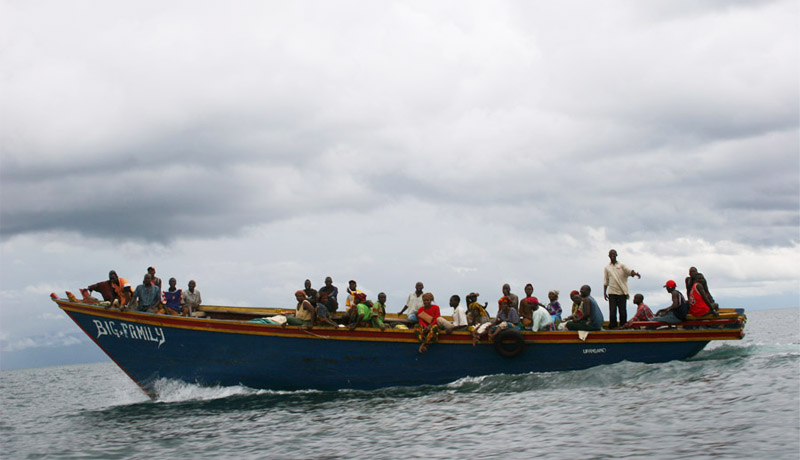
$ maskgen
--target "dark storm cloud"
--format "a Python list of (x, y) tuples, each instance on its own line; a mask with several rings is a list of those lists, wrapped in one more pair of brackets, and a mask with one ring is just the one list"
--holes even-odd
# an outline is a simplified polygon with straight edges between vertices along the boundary
[[(68, 49), (60, 41), (22, 42), (18, 49), (36, 51), (55, 68), (80, 64), (81, 75), (96, 80), (79, 94), (86, 99), (73, 113), (49, 112), (31, 95), (43, 92), (56, 99), (65, 94), (58, 79), (11, 78), (19, 96), (8, 97), (23, 117), (3, 116), (13, 129), (3, 130), (1, 234), (5, 238), (29, 232), (65, 230), (111, 238), (167, 241), (184, 236), (236, 235), (241, 229), (292, 217), (357, 209), (365, 211), (407, 198), (479, 215), (489, 209), (518, 208), (513, 224), (555, 232), (566, 226), (604, 226), (615, 240), (650, 234), (663, 238), (687, 233), (759, 244), (791, 244), (798, 215), (796, 67), (786, 63), (786, 51), (796, 50), (779, 14), (781, 3), (727, 4), (725, 13), (712, 3), (680, 7), (665, 1), (647, 7), (621, 2), (628, 8), (605, 10), (588, 22), (546, 3), (486, 10), (504, 31), (457, 11), (396, 12), (376, 19), (391, 24), (399, 35), (376, 36), (377, 43), (362, 40), (359, 31), (378, 30), (345, 15), (338, 21), (307, 24), (301, 20), (288, 36), (265, 34), (250, 24), (233, 36), (215, 35), (240, 53), (237, 60), (209, 46), (192, 47), (193, 26), (145, 54), (128, 40), (119, 43), (131, 51), (129, 62), (112, 55), (95, 60), (105, 46), (85, 41), (84, 32), (64, 24), (66, 43), (83, 45)], [(143, 9), (145, 30), (164, 36), (163, 20), (187, 25), (174, 11), (155, 23)], [(303, 13), (289, 8), (275, 13), (281, 30)], [(214, 7), (192, 13), (197, 24), (215, 24)], [(161, 62), (146, 80), (124, 72)], [(35, 67), (16, 66), (20, 75), (39, 76)], [(752, 15), (781, 21), (770, 28)], [(89, 23), (102, 30), (102, 12)], [(29, 128), (40, 119), (41, 133)], [(69, 98), (54, 107), (70, 107)]]

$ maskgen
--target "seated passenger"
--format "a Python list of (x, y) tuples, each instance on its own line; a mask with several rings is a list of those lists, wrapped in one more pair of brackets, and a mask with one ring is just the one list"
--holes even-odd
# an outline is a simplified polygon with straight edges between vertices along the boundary
[(466, 296), (466, 301), (468, 305), (468, 318), (469, 328), (472, 332), (473, 338), (473, 346), (477, 345), (480, 338), (492, 324), (491, 319), (486, 310), (487, 304), (481, 305), (477, 301), (479, 294), (473, 292)]
[(689, 310), (689, 306), (682, 293), (677, 290), (676, 282), (672, 280), (668, 280), (664, 286), (666, 290), (671, 296), (672, 302), (669, 307), (657, 311), (652, 321), (657, 321), (675, 324), (685, 321)]
[(328, 292), (321, 289), (318, 294), (317, 307), (317, 311), (321, 307), (325, 308), (328, 317), (329, 317), (338, 310), (338, 304), (335, 297), (334, 297)]
[(499, 308), (498, 314), (488, 335), (489, 340), (493, 341), (495, 335), (504, 329), (515, 327), (520, 321), (517, 309), (512, 307), (512, 300), (504, 295), (498, 300)]
[(181, 302), (183, 306), (183, 314), (186, 316), (192, 316), (198, 309), (202, 302), (200, 291), (196, 289), (196, 283), (194, 280), (190, 280), (188, 284), (188, 290), (182, 291)]
[(312, 283), (309, 279), (306, 279), (304, 283), (304, 290), (307, 299), (315, 308), (318, 300), (318, 291), (311, 287)]
[(432, 303), (435, 297), (429, 292), (422, 295), (423, 306), (417, 310), (418, 323), (414, 329), (416, 335), (420, 342), (419, 353), (424, 353), (432, 342), (436, 341), (438, 337), (438, 320), (441, 315), (439, 306)]
[(137, 309), (141, 312), (160, 313), (164, 312), (163, 308), (161, 290), (152, 281), (152, 276), (148, 273), (144, 275), (143, 284), (139, 285), (134, 292), (131, 300), (128, 306), (132, 306), (135, 301), (138, 305)]
[(579, 318), (575, 318), (575, 315), (582, 315), (582, 299), (578, 290), (573, 290), (570, 294), (570, 298), (573, 302), (571, 310), (571, 316), (566, 320), (575, 319), (581, 319)]
[(338, 308), (338, 288), (332, 284), (332, 278), (329, 276), (325, 278), (324, 284), (318, 292), (318, 302), (323, 293), (330, 299), (331, 299), (328, 303), (328, 310), (330, 314), (335, 313)]
[(182, 295), (182, 290), (176, 288), (177, 281), (174, 277), (169, 279), (169, 286), (168, 290), (163, 292), (163, 299), (166, 306), (165, 313), (171, 315), (180, 315), (184, 313), (181, 303)]
[[(696, 267), (690, 267), (689, 272), (689, 276), (685, 278), (686, 289), (686, 295), (691, 305), (692, 294), (695, 284), (700, 284), (698, 292), (703, 299), (704, 302), (708, 305), (710, 310), (716, 317), (718, 314), (718, 305), (714, 300), (709, 291), (707, 281), (702, 273), (697, 271)], [(694, 314), (690, 312), (694, 317)]]
[(718, 316), (718, 311), (717, 306), (704, 287), (705, 283), (705, 279), (702, 273), (697, 274), (696, 282), (694, 283), (688, 299), (689, 303), (689, 314), (695, 317), (701, 317), (712, 313), (716, 316)]
[(295, 292), (297, 303), (296, 311), (294, 316), (286, 315), (287, 321), (281, 325), (285, 328), (287, 325), (296, 326), (305, 326), (311, 329), (315, 320), (316, 313), (313, 307), (306, 298), (306, 294), (302, 289)]
[(449, 334), (455, 329), (457, 325), (462, 326), (466, 326), (466, 309), (458, 309), (460, 297), (456, 295), (452, 295), (449, 302), (450, 307), (454, 309), (453, 317), (454, 321), (452, 322), (441, 316), (437, 319), (437, 324), (441, 330), (444, 329)]
[(417, 322), (416, 313), (419, 308), (423, 305), (421, 296), (424, 294), (424, 284), (421, 282), (417, 282), (415, 285), (415, 289), (408, 297), (406, 303), (399, 313), (399, 314), (403, 314), (407, 309), (409, 312), (407, 317), (409, 321)]
[(519, 317), (520, 315), (520, 324), (524, 330), (530, 329), (533, 323), (532, 316), (533, 318), (533, 307), (532, 303), (539, 300), (533, 297), (529, 296), (520, 300)]
[(453, 316), (453, 323), (452, 321), (453, 329), (451, 330), (465, 330), (468, 326), (467, 313), (467, 309), (466, 305), (460, 305), (460, 296), (456, 295), (452, 295), (449, 301), (450, 307), (454, 309)]
[(633, 302), (637, 307), (637, 311), (633, 318), (624, 325), (623, 324), (623, 328), (631, 328), (633, 322), (652, 321), (655, 316), (647, 305), (643, 303), (643, 295), (637, 293), (634, 297)]
[(379, 317), (373, 315), (373, 304), (366, 299), (366, 294), (359, 292), (353, 296), (352, 302), (356, 304), (352, 306), (348, 309), (349, 319), (349, 329), (353, 330), (357, 327), (363, 325), (377, 327), (382, 331), (385, 329), (385, 325)]
[(601, 330), (604, 321), (602, 312), (597, 303), (591, 296), (591, 288), (587, 285), (583, 285), (580, 289), (580, 295), (582, 303), (580, 313), (580, 319), (574, 319), (566, 323), (566, 328), (572, 331), (584, 330), (585, 331), (597, 331)]
[(533, 297), (530, 303), (532, 307), (532, 321), (531, 330), (535, 332), (540, 331), (546, 331), (553, 330), (553, 321), (552, 316), (548, 310), (543, 305), (539, 303), (537, 298)]
[(378, 293), (378, 301), (372, 304), (372, 317), (378, 319), (380, 324), (385, 328), (386, 306), (387, 295), (383, 292)]
[(315, 311), (314, 325), (328, 325), (334, 327), (340, 327), (340, 325), (334, 322), (331, 318), (331, 311), (328, 306), (336, 300), (331, 299), (328, 293), (321, 292), (317, 298), (316, 307), (312, 303), (312, 307)]
[(562, 309), (558, 300), (559, 294), (559, 290), (552, 290), (548, 292), (548, 297), (550, 301), (546, 307), (547, 310), (551, 316), (552, 322), (556, 328), (561, 321)]

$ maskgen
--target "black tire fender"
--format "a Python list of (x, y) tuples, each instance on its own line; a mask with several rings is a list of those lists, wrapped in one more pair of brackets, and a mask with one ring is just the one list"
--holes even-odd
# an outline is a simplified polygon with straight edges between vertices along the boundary
[(524, 338), (521, 332), (515, 328), (506, 328), (497, 334), (494, 338), (494, 347), (496, 352), (500, 355), (509, 358), (518, 356), (524, 351), (525, 343)]

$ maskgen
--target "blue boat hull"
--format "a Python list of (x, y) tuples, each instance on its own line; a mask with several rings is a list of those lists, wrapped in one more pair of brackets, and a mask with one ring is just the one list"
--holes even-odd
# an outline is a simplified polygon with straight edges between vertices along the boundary
[(310, 331), (237, 321), (207, 320), (135, 313), (124, 313), (58, 301), (60, 306), (109, 357), (149, 394), (153, 394), (155, 382), (160, 379), (172, 379), (203, 385), (243, 385), (253, 388), (280, 390), (314, 389), (333, 390), (346, 388), (359, 389), (427, 384), (445, 384), (467, 376), (573, 370), (626, 361), (657, 363), (694, 356), (711, 340), (732, 340), (742, 337), (741, 330), (695, 331), (606, 331), (591, 333), (584, 342), (573, 332), (527, 333), (522, 353), (513, 357), (499, 356), (493, 344), (483, 343), (473, 347), (468, 333), (444, 335), (423, 354), (418, 353), (418, 344), (412, 332), (400, 331), (314, 329)]

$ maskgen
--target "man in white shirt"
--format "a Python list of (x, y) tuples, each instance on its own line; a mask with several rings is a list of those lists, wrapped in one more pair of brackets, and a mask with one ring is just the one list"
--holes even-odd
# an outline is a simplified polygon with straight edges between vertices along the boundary
[(460, 298), (457, 294), (450, 297), (449, 305), (454, 309), (453, 316), (453, 321), (451, 322), (440, 316), (437, 321), (439, 327), (443, 329), (448, 333), (450, 333), (456, 329), (466, 329), (468, 324), (466, 313), (467, 311), (466, 306), (460, 306)]
[(415, 291), (409, 294), (407, 301), (405, 305), (401, 310), (399, 314), (403, 314), (407, 310), (409, 310), (408, 317), (409, 320), (416, 321), (416, 313), (423, 305), (422, 297), (423, 293), (424, 286), (422, 282), (417, 282), (415, 286)]
[[(640, 274), (617, 261), (617, 253), (615, 249), (611, 249), (608, 255), (611, 262), (604, 268), (604, 299), (609, 302), (609, 328), (613, 329), (627, 322), (627, 309), (626, 302), (629, 295), (627, 282), (627, 278), (635, 276), (641, 278)], [(619, 310), (619, 324), (617, 321), (616, 311)]]
[(532, 315), (532, 331), (552, 330), (551, 325), (553, 324), (552, 317), (548, 311), (544, 307), (540, 307), (539, 302), (530, 304), (533, 310)]

